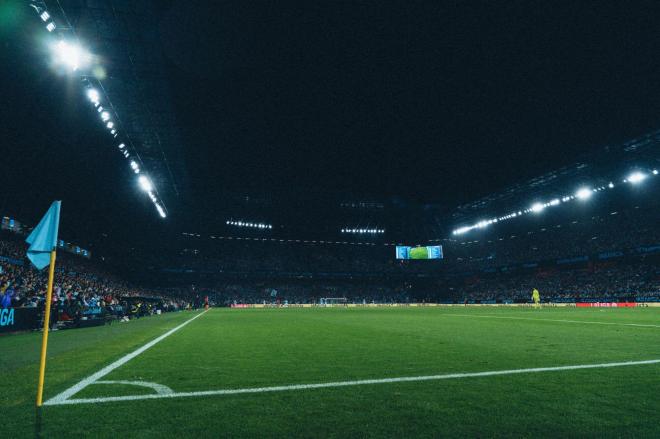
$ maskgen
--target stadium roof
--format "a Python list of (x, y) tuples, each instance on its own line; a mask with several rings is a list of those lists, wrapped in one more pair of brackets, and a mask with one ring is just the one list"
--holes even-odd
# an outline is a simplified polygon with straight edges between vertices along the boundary
[(485, 210), (500, 211), (516, 210), (522, 205), (536, 199), (550, 199), (564, 194), (583, 185), (587, 185), (591, 187), (606, 186), (612, 182), (625, 178), (629, 173), (639, 169), (657, 169), (660, 164), (660, 131), (656, 131), (618, 145), (607, 146), (593, 153), (583, 154), (578, 162), (570, 166), (566, 166), (512, 186), (506, 189), (458, 206), (456, 210), (452, 215), (453, 220), (460, 221), (482, 214)]
[(189, 182), (182, 152), (184, 146), (173, 110), (169, 84), (166, 76), (165, 63), (160, 44), (159, 11), (158, 2), (132, 1), (119, 0), (84, 2), (69, 0), (46, 1), (33, 4), (43, 4), (55, 20), (63, 24), (64, 33), (71, 29), (90, 52), (102, 58), (103, 72), (93, 71), (81, 75), (90, 87), (98, 87), (109, 101), (113, 113), (118, 119), (120, 138), (128, 142), (143, 164), (165, 205), (171, 209), (177, 205)]
[[(429, 4), (376, 6), (329, 3), (283, 2), (274, 7), (238, 2), (127, 0), (92, 1), (50, 0), (9, 3), (30, 11), (1, 29), (9, 36), (2, 60), (7, 67), (1, 91), (13, 105), (3, 110), (5, 137), (15, 146), (0, 172), (7, 178), (4, 212), (31, 223), (47, 200), (60, 196), (92, 237), (109, 231), (113, 239), (146, 239), (145, 231), (220, 233), (228, 220), (286, 225), (290, 234), (358, 227), (381, 229), (404, 236), (432, 238), (483, 211), (505, 213), (510, 206), (579, 184), (581, 180), (607, 179), (616, 164), (626, 166), (653, 149), (656, 135), (599, 154), (605, 144), (614, 145), (658, 128), (660, 100), (656, 99), (658, 58), (647, 36), (656, 26), (645, 8), (570, 6), (485, 6)], [(31, 12), (29, 4), (48, 10), (59, 27), (56, 32), (73, 33), (104, 69), (87, 74), (84, 87), (96, 87), (111, 103), (113, 130), (117, 130), (140, 163), (117, 158), (117, 147), (101, 124), (79, 87), (49, 70), (40, 43), (50, 22)], [(161, 222), (144, 193), (151, 185), (169, 215)], [(51, 163), (58, 171), (37, 169), (25, 151)], [(35, 208), (15, 211), (28, 193)], [(137, 185), (136, 166), (150, 179)], [(428, 226), (429, 211), (437, 218)], [(250, 199), (249, 206), (235, 200)]]

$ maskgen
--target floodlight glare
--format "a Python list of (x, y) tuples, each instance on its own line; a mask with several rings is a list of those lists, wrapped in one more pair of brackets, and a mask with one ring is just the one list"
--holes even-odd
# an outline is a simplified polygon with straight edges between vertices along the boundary
[(588, 199), (592, 196), (593, 192), (591, 189), (587, 188), (581, 188), (576, 192), (575, 196), (579, 199), (584, 200)]
[(658, 171), (659, 170), (655, 169), (652, 171), (653, 175), (658, 175)]
[(101, 117), (104, 122), (110, 119), (110, 115), (107, 111), (103, 111), (101, 114)]
[(153, 186), (149, 179), (146, 176), (142, 175), (138, 178), (138, 181), (142, 189), (147, 192), (151, 192), (153, 190)]
[(84, 66), (89, 62), (90, 55), (80, 47), (61, 40), (56, 45), (54, 50), (55, 52), (56, 62), (65, 65), (75, 71)]
[(97, 90), (95, 89), (90, 89), (87, 91), (87, 95), (89, 99), (92, 103), (98, 103), (100, 99), (100, 96)]
[(647, 176), (644, 174), (640, 172), (633, 172), (627, 179), (629, 182), (635, 184), (640, 182), (644, 180)]
[(608, 188), (612, 189), (613, 187), (614, 189), (614, 185), (611, 181), (608, 185)]
[(535, 213), (538, 213), (542, 211), (545, 207), (543, 204), (539, 203), (536, 203), (531, 206), (531, 211)]
[(162, 218), (166, 218), (167, 215), (166, 214), (164, 210), (160, 204), (156, 203), (155, 204), (156, 208), (159, 214)]

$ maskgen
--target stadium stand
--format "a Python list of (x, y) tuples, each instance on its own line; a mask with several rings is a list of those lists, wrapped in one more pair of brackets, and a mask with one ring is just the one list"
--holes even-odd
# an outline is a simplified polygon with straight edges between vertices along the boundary
[[(56, 278), (53, 301), (54, 309), (51, 322), (53, 327), (70, 327), (87, 326), (117, 319), (126, 320), (157, 313), (202, 306), (199, 298), (189, 296), (185, 297), (179, 291), (165, 295), (158, 291), (135, 287), (111, 274), (96, 262), (61, 252), (56, 271)], [(26, 245), (15, 235), (3, 231), (0, 235), (0, 305), (4, 308), (32, 308), (43, 309), (45, 300), (46, 274), (33, 268), (25, 258)]]

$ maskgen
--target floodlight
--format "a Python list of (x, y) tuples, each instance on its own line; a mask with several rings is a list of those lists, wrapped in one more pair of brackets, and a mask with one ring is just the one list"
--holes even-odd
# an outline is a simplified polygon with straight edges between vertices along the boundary
[(44, 11), (44, 12), (40, 14), (40, 19), (41, 17), (42, 21), (47, 22), (50, 17), (49, 13), (46, 11)]
[(627, 179), (629, 182), (635, 184), (640, 182), (644, 180), (647, 176), (644, 174), (640, 172), (633, 172)]
[(56, 45), (54, 50), (56, 58), (56, 62), (65, 65), (75, 71), (82, 66), (86, 65), (89, 61), (90, 55), (79, 46), (77, 45), (71, 44), (61, 39)]
[(98, 103), (100, 99), (100, 96), (97, 90), (92, 88), (87, 91), (87, 95), (89, 99), (92, 103)]
[(612, 189), (613, 187), (614, 189), (614, 185), (611, 181), (608, 185), (608, 188)]
[(123, 149), (125, 148), (125, 144), (124, 143), (120, 143), (118, 146), (119, 149)]
[(139, 167), (137, 163), (133, 160), (130, 163), (130, 165), (133, 170), (138, 169), (139, 169)]
[(55, 31), (56, 25), (52, 22), (51, 22), (46, 25), (46, 29), (50, 32), (52, 32), (54, 29)]
[(141, 175), (138, 179), (140, 186), (144, 191), (149, 192), (153, 190), (153, 186), (149, 179), (145, 176)]
[(530, 210), (535, 213), (538, 213), (542, 211), (545, 207), (543, 204), (539, 203), (536, 203), (532, 205)]
[(658, 175), (658, 170), (656, 169), (655, 168), (652, 172), (653, 175)]
[(156, 203), (155, 205), (157, 210), (159, 214), (162, 218), (166, 218), (167, 215), (166, 214), (164, 210), (161, 205)]
[(592, 196), (593, 192), (591, 189), (587, 188), (580, 188), (575, 194), (575, 196), (579, 199), (584, 200), (588, 199)]
[(110, 119), (110, 115), (107, 111), (103, 111), (101, 114), (101, 117), (104, 122)]
[(112, 129), (114, 127), (114, 123), (112, 122), (108, 122), (106, 125), (108, 129)]

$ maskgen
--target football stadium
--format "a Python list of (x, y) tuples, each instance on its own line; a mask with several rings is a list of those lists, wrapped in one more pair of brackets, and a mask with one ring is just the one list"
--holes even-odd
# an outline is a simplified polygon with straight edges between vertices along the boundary
[(521, 2), (513, 3), (283, 1), (279, 2), (140, 0), (8, 0), (0, 3), (0, 332), (0, 438), (433, 437), (660, 437), (660, 56), (659, 5), (652, 3)]

